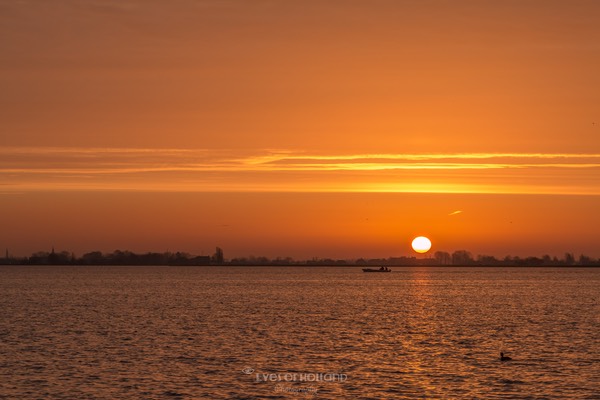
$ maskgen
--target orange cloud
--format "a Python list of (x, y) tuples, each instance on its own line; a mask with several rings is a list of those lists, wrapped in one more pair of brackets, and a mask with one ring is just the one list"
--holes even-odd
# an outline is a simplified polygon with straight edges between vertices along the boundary
[(69, 148), (1, 147), (0, 172), (4, 191), (65, 190), (181, 191), (332, 192), (496, 193), (599, 194), (597, 179), (600, 166), (600, 154), (489, 153), (441, 154), (313, 154), (279, 150), (248, 151), (189, 149)]

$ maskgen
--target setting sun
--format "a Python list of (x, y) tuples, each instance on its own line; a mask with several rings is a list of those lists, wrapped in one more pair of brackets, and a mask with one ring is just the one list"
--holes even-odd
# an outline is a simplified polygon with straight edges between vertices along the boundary
[(425, 253), (430, 250), (431, 246), (431, 242), (428, 238), (423, 236), (420, 236), (415, 238), (412, 242), (412, 247), (415, 252), (420, 253)]

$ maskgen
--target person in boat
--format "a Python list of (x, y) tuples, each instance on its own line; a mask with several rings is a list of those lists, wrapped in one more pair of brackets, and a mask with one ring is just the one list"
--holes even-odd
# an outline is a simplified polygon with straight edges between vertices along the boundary
[(383, 266), (379, 268), (381, 269), (379, 270), (384, 271), (385, 270)]
[(508, 361), (512, 360), (512, 358), (507, 356), (504, 356), (504, 354), (502, 351), (500, 354), (500, 361)]

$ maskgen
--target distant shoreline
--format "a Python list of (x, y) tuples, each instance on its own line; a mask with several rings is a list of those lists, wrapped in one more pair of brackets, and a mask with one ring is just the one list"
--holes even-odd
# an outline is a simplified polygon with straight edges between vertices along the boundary
[(392, 267), (450, 267), (454, 266), (469, 267), (600, 267), (600, 260), (583, 254), (577, 257), (568, 251), (562, 258), (546, 254), (540, 257), (534, 256), (523, 257), (517, 256), (507, 256), (500, 258), (487, 255), (474, 255), (466, 250), (457, 250), (452, 253), (441, 251), (436, 251), (426, 258), (414, 256), (401, 256), (382, 258), (359, 258), (349, 259), (315, 258), (295, 260), (291, 257), (278, 257), (273, 259), (263, 256), (232, 257), (226, 260), (223, 250), (217, 246), (213, 255), (195, 255), (183, 252), (161, 252), (136, 253), (126, 250), (116, 250), (110, 253), (95, 251), (78, 256), (68, 251), (56, 251), (53, 247), (51, 252), (39, 251), (27, 257), (19, 257), (11, 256), (7, 248), (5, 257), (0, 258), (0, 265), (36, 265), (111, 266), (218, 266), (225, 267), (236, 266), (311, 267), (315, 266), (334, 267)]
[[(349, 265), (301, 264), (267, 264), (263, 265), (257, 264), (224, 264), (218, 265), (214, 264), (204, 265), (175, 265), (153, 264), (144, 265), (138, 264), (39, 264), (0, 264), (0, 268), (5, 267), (107, 267), (162, 267), (177, 268), (181, 267), (190, 268), (220, 268), (225, 269), (238, 267), (247, 268), (255, 267), (282, 268), (293, 268), (297, 267), (318, 268), (353, 268), (360, 269), (368, 267), (378, 267), (374, 265)], [(402, 269), (419, 267), (420, 268), (559, 268), (563, 269), (584, 268), (600, 268), (600, 265), (430, 265), (432, 264), (422, 265), (417, 264), (415, 265), (386, 265), (394, 272), (393, 268), (398, 268)]]

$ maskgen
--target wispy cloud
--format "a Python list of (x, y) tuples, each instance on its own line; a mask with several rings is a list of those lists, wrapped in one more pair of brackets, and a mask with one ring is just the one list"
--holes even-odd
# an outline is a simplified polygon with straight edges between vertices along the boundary
[(361, 191), (524, 193), (600, 194), (600, 154), (488, 153), (441, 154), (316, 154), (277, 150), (244, 151), (240, 150), (120, 148), (0, 147), (0, 183), (5, 190), (110, 190), (211, 191)]
[(448, 214), (450, 216), (451, 216), (463, 213), (463, 211), (459, 210), (455, 210), (457, 211), (454, 211)]

